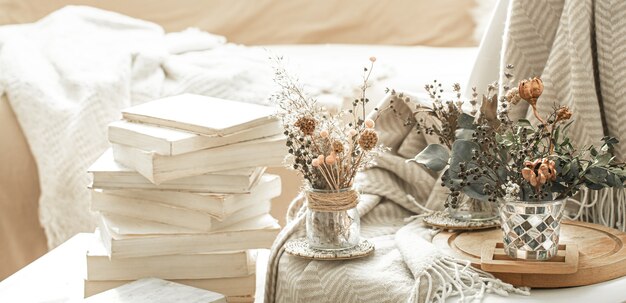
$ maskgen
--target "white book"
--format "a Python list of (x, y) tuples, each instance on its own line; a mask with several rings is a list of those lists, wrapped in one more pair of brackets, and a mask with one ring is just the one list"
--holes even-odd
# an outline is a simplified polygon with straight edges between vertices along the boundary
[(225, 146), (202, 150), (174, 156), (163, 156), (156, 153), (118, 144), (112, 144), (114, 157), (116, 161), (127, 167), (134, 169), (154, 184), (159, 184), (171, 180), (199, 175), (231, 169), (230, 170), (250, 167), (269, 166), (281, 166), (286, 155), (285, 144), (286, 138), (282, 135)]
[(144, 278), (95, 295), (83, 300), (83, 302), (96, 303), (126, 303), (130, 302), (137, 303), (166, 303), (175, 302), (198, 303), (227, 303), (225, 295), (214, 292), (189, 286), (155, 278)]
[(221, 220), (244, 208), (250, 207), (259, 201), (268, 200), (278, 197), (281, 193), (281, 180), (279, 176), (275, 175), (265, 174), (260, 179), (257, 185), (254, 186), (249, 194), (224, 194), (202, 193), (195, 193), (176, 191), (137, 190), (133, 189), (110, 190), (106, 189), (103, 192), (110, 195), (120, 196), (149, 201), (154, 201), (169, 205), (208, 213), (217, 219)]
[(92, 191), (91, 210), (93, 211), (117, 215), (121, 215), (147, 221), (153, 221), (194, 230), (208, 232), (217, 229), (227, 227), (233, 224), (265, 214), (269, 213), (271, 206), (270, 200), (262, 201), (257, 201), (248, 207), (241, 209), (220, 221), (208, 213), (164, 204), (158, 202), (113, 195), (108, 194), (98, 189)]
[[(220, 230), (209, 233), (158, 234), (144, 235), (126, 235), (116, 234), (110, 227), (106, 225), (104, 220), (99, 220), (100, 233), (108, 255), (112, 258), (126, 258), (160, 255), (202, 253), (266, 248), (270, 248), (280, 229), (277, 221), (268, 214), (254, 219), (245, 221)], [(274, 221), (268, 228), (268, 221)]]
[(251, 189), (258, 181), (265, 171), (265, 167), (250, 167), (211, 173), (173, 180), (156, 185), (151, 182), (136, 171), (119, 163), (114, 160), (112, 149), (107, 149), (92, 165), (87, 171), (93, 175), (93, 182), (91, 187), (95, 188), (110, 189), (139, 189), (162, 190), (172, 190), (184, 192), (196, 192), (209, 193), (213, 192), (222, 193), (249, 193)]
[[(171, 281), (173, 282), (220, 293), (226, 296), (236, 296), (243, 297), (255, 293), (256, 279), (256, 275), (253, 274), (248, 276), (228, 278), (202, 279), (195, 279), (173, 280)], [(126, 281), (120, 280), (114, 280), (98, 281), (84, 280), (84, 297), (88, 297), (120, 286), (132, 282), (131, 280)]]
[[(120, 215), (101, 213), (100, 216), (100, 220), (102, 220), (104, 225), (108, 226), (113, 233), (119, 235), (166, 235), (189, 234), (201, 234), (206, 233), (200, 231), (172, 225), (151, 221), (147, 221)], [(271, 228), (274, 226), (276, 221), (268, 214), (264, 214), (259, 216), (238, 222), (236, 226), (245, 227), (250, 224), (250, 228), (258, 228), (256, 229)], [(217, 228), (211, 232), (217, 232), (231, 227), (229, 226), (222, 228)], [(263, 218), (263, 220), (259, 220), (259, 218)]]
[(183, 94), (147, 102), (121, 111), (124, 119), (128, 120), (175, 128), (205, 135), (227, 135), (253, 127), (277, 121), (274, 108), (256, 104), (234, 101), (192, 94)]
[(282, 124), (278, 121), (258, 126), (228, 135), (222, 136), (217, 135), (207, 136), (185, 131), (142, 123), (137, 123), (121, 120), (109, 124), (108, 129), (108, 138), (111, 143), (121, 144), (137, 148), (143, 150), (152, 151), (158, 154), (170, 156), (182, 154), (199, 150), (228, 145), (272, 136), (281, 134), (284, 130)]
[(149, 277), (157, 277), (163, 279), (201, 279), (235, 277), (248, 276), (256, 272), (255, 250), (200, 254), (185, 254), (143, 257), (139, 258), (116, 258), (110, 259), (105, 248), (101, 242), (98, 230), (90, 244), (86, 256), (86, 280), (134, 280)]

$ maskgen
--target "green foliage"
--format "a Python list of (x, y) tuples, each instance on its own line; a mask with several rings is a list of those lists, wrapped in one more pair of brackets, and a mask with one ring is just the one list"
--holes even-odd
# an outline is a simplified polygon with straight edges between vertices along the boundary
[(417, 155), (416, 155), (414, 159), (408, 160), (419, 163), (425, 166), (429, 169), (437, 172), (443, 170), (448, 164), (448, 160), (451, 159), (447, 148), (439, 144), (430, 144)]

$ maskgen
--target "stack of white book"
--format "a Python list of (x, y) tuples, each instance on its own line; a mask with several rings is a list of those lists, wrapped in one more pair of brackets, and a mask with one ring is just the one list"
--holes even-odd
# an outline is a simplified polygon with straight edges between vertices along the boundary
[(254, 300), (255, 284), (256, 250), (270, 247), (280, 228), (275, 219), (269, 214), (271, 199), (279, 196), (281, 192), (280, 177), (265, 173), (265, 167), (282, 165), (285, 141), (280, 123), (273, 115), (273, 111), (270, 107), (187, 94), (153, 101), (122, 111), (123, 120), (111, 123), (107, 134), (112, 145), (88, 170), (93, 175), (91, 209), (99, 214), (99, 226), (94, 240), (87, 252), (87, 270), (85, 282), (85, 296), (89, 296), (141, 278), (155, 277), (224, 294), (229, 302), (250, 302)]

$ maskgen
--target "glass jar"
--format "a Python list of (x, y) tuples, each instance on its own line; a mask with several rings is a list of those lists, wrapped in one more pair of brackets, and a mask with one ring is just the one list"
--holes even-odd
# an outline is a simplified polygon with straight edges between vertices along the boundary
[(563, 216), (563, 211), (565, 207), (565, 199), (560, 200), (546, 201), (537, 202), (515, 201), (507, 201), (503, 203), (500, 213), (501, 225), (503, 233), (504, 250), (511, 258), (531, 260), (548, 260), (557, 255), (560, 235), (561, 220)]
[[(335, 210), (331, 211), (325, 210), (321, 210), (317, 207), (313, 207), (311, 200), (311, 196), (307, 194), (307, 205), (309, 205), (309, 209), (306, 215), (306, 235), (309, 246), (314, 249), (323, 250), (339, 250), (351, 248), (359, 244), (360, 238), (360, 219), (359, 214), (356, 208), (356, 203), (358, 203), (358, 193), (354, 196), (356, 200), (351, 203), (355, 206), (342, 210)], [(336, 191), (330, 190), (310, 190), (311, 193), (315, 193), (319, 197), (324, 197), (328, 195), (332, 195), (345, 193), (354, 189), (348, 188)]]
[(481, 200), (472, 198), (462, 193), (459, 196), (458, 206), (456, 208), (448, 207), (449, 216), (460, 221), (473, 221), (477, 222), (497, 219), (498, 215), (498, 207), (496, 203)]

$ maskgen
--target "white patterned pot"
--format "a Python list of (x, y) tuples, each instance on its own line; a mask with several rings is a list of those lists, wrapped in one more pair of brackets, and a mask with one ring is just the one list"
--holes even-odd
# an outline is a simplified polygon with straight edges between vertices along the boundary
[(561, 221), (565, 204), (565, 200), (556, 200), (554, 201), (536, 202), (514, 201), (504, 202), (500, 211), (501, 226), (503, 233), (504, 250), (510, 257), (518, 259), (535, 260), (548, 260), (557, 255), (560, 233)]

